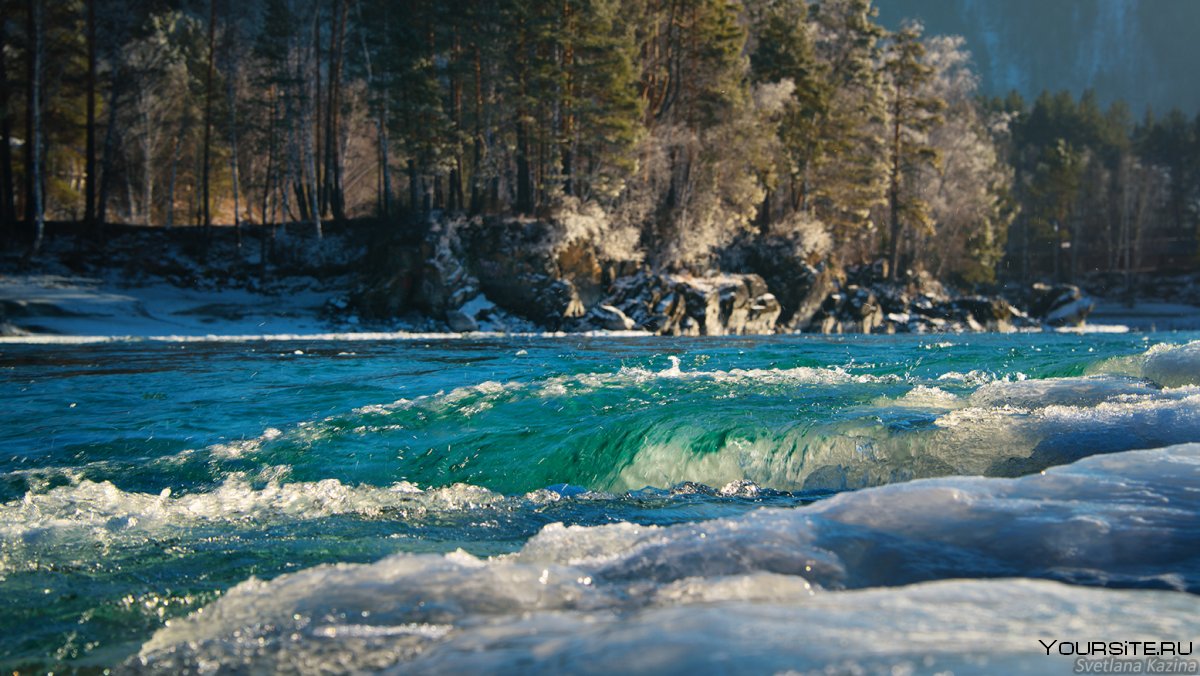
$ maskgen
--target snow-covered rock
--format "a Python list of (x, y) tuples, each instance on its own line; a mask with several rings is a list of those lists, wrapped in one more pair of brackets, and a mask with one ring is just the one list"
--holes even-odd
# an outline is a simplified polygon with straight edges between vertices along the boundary
[(774, 333), (777, 320), (781, 311), (780, 304), (760, 276), (751, 274), (716, 274), (704, 277), (678, 274), (659, 274), (644, 272), (618, 279), (604, 305), (619, 311), (637, 327), (662, 335), (705, 335), (712, 336)]

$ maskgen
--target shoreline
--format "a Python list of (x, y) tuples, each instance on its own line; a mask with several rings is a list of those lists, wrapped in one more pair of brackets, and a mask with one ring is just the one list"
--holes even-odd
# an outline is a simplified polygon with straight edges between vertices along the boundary
[[(964, 321), (921, 320), (920, 314), (894, 314), (895, 294), (905, 292), (890, 283), (879, 283), (879, 274), (868, 265), (840, 281), (795, 279), (807, 288), (779, 287), (785, 297), (805, 292), (806, 313), (825, 318), (826, 332), (817, 321), (768, 322), (757, 315), (779, 316), (781, 303), (758, 275), (724, 273), (716, 278), (627, 272), (605, 289), (599, 279), (583, 305), (588, 315), (558, 324), (532, 321), (511, 312), (516, 308), (547, 313), (553, 308), (527, 305), (541, 295), (488, 298), (490, 289), (461, 270), (420, 270), (420, 265), (463, 268), (463, 260), (442, 261), (428, 251), (419, 252), (414, 270), (422, 273), (407, 284), (433, 285), (447, 310), (440, 316), (410, 302), (391, 315), (376, 313), (362, 300), (365, 294), (412, 293), (378, 281), (378, 271), (363, 258), (371, 248), (368, 227), (328, 233), (320, 250), (281, 239), (282, 257), (264, 267), (256, 246), (236, 247), (230, 232), (220, 232), (206, 255), (197, 254), (194, 231), (163, 232), (131, 227), (116, 232), (102, 252), (82, 255), (77, 237), (61, 236), (49, 240), (42, 254), (32, 261), (9, 254), (0, 258), (0, 343), (76, 344), (144, 340), (163, 342), (229, 341), (458, 339), (465, 338), (659, 335), (637, 309), (658, 311), (656, 304), (681, 294), (688, 307), (677, 308), (676, 329), (687, 328), (688, 318), (720, 322), (715, 335), (777, 335), (801, 332), (820, 335), (898, 333), (937, 335), (994, 331), (1047, 331), (1098, 333), (1200, 330), (1200, 306), (1158, 298), (1146, 298), (1131, 305), (1097, 296), (1064, 296), (1063, 314), (1095, 303), (1082, 326), (1050, 327), (1048, 310), (1040, 322), (1005, 301), (1005, 295), (962, 296), (934, 281), (923, 296), (948, 307), (963, 303), (970, 308)], [(903, 310), (922, 314), (920, 293), (912, 290)], [(752, 321), (723, 323), (739, 312)], [(567, 273), (557, 282), (575, 289)], [(1021, 307), (1036, 304), (1026, 295)], [(746, 298), (725, 297), (736, 290)]]
[[(345, 286), (302, 276), (281, 282), (280, 288), (265, 292), (236, 288), (185, 288), (161, 279), (141, 284), (120, 284), (111, 279), (81, 275), (0, 272), (0, 344), (92, 344), (118, 342), (282, 342), (302, 340), (355, 341), (390, 340), (450, 340), (504, 338), (611, 337), (649, 337), (657, 335), (645, 330), (594, 330), (588, 331), (506, 330), (453, 331), (434, 318), (417, 316), (386, 323), (362, 323), (356, 315), (344, 313)], [(1020, 332), (1100, 333), (1200, 331), (1200, 307), (1154, 300), (1141, 301), (1132, 306), (1099, 298), (1085, 325), (1069, 327), (1027, 327)], [(744, 335), (787, 335), (804, 332), (782, 331)], [(924, 332), (916, 335), (943, 335), (961, 332)]]

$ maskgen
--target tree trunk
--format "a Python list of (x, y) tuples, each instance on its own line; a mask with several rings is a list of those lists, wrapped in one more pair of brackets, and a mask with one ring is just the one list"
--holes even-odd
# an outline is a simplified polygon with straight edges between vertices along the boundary
[(896, 101), (893, 106), (892, 135), (892, 164), (889, 189), (890, 223), (890, 276), (893, 281), (900, 279), (900, 244), (902, 229), (900, 217), (900, 207), (901, 135), (899, 94), (897, 90)]
[(189, 116), (185, 115), (180, 119), (179, 131), (174, 140), (168, 188), (166, 217), (165, 224), (167, 228), (173, 227), (176, 201), (176, 191), (178, 168), (182, 153), (183, 140), (189, 130), (190, 124)]
[(34, 227), (33, 253), (38, 253), (42, 245), (45, 225), (43, 195), (41, 90), (43, 71), (43, 9), (41, 0), (29, 0), (28, 32), (30, 41), (29, 76), (29, 118), (30, 132), (26, 141), (28, 149), (28, 161), (29, 205), (27, 219)]
[(88, 65), (86, 101), (85, 197), (85, 223), (90, 230), (96, 226), (96, 155), (95, 138), (96, 134), (95, 101), (97, 69), (96, 20), (96, 0), (87, 0), (87, 51)]
[(323, 194), (335, 221), (344, 221), (344, 199), (342, 193), (340, 109), (342, 66), (344, 54), (345, 25), (347, 17), (347, 7), (346, 0), (334, 0), (333, 9), (333, 22), (329, 51), (328, 105), (326, 110), (324, 169), (324, 187)]
[[(483, 123), (483, 89), (482, 66), (482, 49), (477, 41), (474, 45), (474, 62), (475, 98), (474, 103), (475, 125), (473, 145), (471, 196), (470, 214), (474, 215), (479, 214), (483, 208), (483, 195), (480, 180), (484, 138)], [(475, 4), (477, 12), (478, 3)]]
[(380, 178), (382, 185), (382, 213), (385, 218), (390, 218), (392, 210), (391, 178), (390, 174), (389, 141), (386, 129), (386, 106), (377, 125), (377, 130), (379, 138), (380, 158)]
[(98, 193), (96, 207), (98, 228), (103, 242), (107, 218), (108, 197), (111, 184), (111, 167), (112, 161), (116, 154), (118, 132), (116, 124), (118, 99), (122, 90), (123, 80), (119, 60), (115, 65), (109, 94), (108, 117), (106, 124), (105, 138), (100, 165)]
[(154, 173), (153, 166), (153, 156), (152, 149), (155, 144), (150, 139), (152, 120), (147, 108), (143, 106), (143, 123), (146, 128), (143, 145), (142, 190), (142, 219), (144, 225), (149, 226), (152, 222)]
[(210, 173), (211, 141), (214, 89), (216, 34), (215, 30), (216, 16), (216, 0), (209, 0), (210, 12), (208, 31), (208, 59), (205, 90), (205, 123), (203, 147), (202, 188), (202, 211), (206, 243), (211, 239)]
[[(312, 154), (317, 158), (322, 157), (322, 124), (321, 105), (322, 97), (321, 76), (320, 1), (316, 0), (313, 6), (312, 30), (313, 34), (313, 53), (312, 80), (315, 91), (311, 104), (312, 117), (311, 124)], [(316, 170), (310, 189), (316, 197), (319, 208), (318, 216), (327, 209), (327, 197), (321, 177), (321, 165), (320, 160), (315, 158)], [(302, 172), (307, 175), (307, 162), (302, 162)]]
[(237, 100), (234, 82), (236, 78), (236, 71), (230, 73), (230, 81), (228, 86), (229, 106), (229, 133), (231, 153), (230, 163), (233, 204), (234, 222), (236, 237), (236, 246), (240, 251), (242, 244), (242, 234), (240, 214), (239, 191), (238, 142), (238, 132), (236, 112), (236, 104)]
[(766, 236), (770, 228), (771, 220), (771, 199), (772, 191), (768, 188), (764, 190), (764, 197), (759, 209), (757, 221), (760, 235)]
[(516, 140), (517, 144), (516, 155), (517, 189), (516, 212), (527, 215), (533, 213), (533, 199), (529, 157), (529, 144), (527, 124), (523, 119), (524, 111), (518, 111), (518, 120), (516, 126)]
[(457, 137), (462, 128), (462, 75), (461, 71), (462, 53), (461, 37), (457, 26), (453, 30), (451, 52), (451, 108), (453, 128), (456, 135), (456, 139), (454, 143), (454, 167), (450, 170), (448, 192), (448, 210), (452, 212), (464, 210), (463, 169), (463, 150), (461, 142)]
[(275, 151), (276, 131), (278, 115), (278, 105), (275, 95), (275, 90), (273, 85), (268, 92), (271, 108), (271, 113), (268, 131), (268, 150), (267, 161), (263, 181), (261, 205), (261, 222), (265, 227), (270, 221), (271, 216), (268, 211), (273, 184), (273, 177), (275, 161)]
[(6, 61), (4, 54), (5, 49), (4, 38), (6, 32), (0, 30), (0, 238), (7, 239), (14, 231), (16, 220), (13, 163), (11, 147), (12, 131), (12, 118), (9, 106), (10, 93)]
[(531, 147), (528, 118), (529, 112), (525, 109), (528, 93), (528, 76), (529, 46), (524, 28), (522, 28), (518, 43), (517, 76), (520, 100), (516, 110), (516, 156), (515, 160), (517, 173), (516, 182), (517, 193), (515, 209), (520, 214), (532, 214), (534, 207), (534, 200), (530, 161)]
[(305, 144), (309, 146), (310, 151), (305, 153), (306, 157), (303, 170), (306, 175), (304, 181), (309, 187), (307, 191), (308, 195), (308, 210), (314, 230), (315, 237), (320, 241), (323, 237), (323, 230), (317, 186), (319, 185), (317, 178), (318, 164), (315, 149), (311, 144)]
[(417, 168), (415, 160), (410, 158), (407, 163), (409, 186), (410, 210), (414, 217), (420, 215), (421, 211), (420, 198), (420, 186)]
[[(562, 141), (561, 158), (561, 165), (563, 176), (563, 190), (565, 195), (576, 195), (574, 180), (575, 142), (575, 119), (573, 110), (574, 92), (574, 44), (569, 38), (562, 44), (562, 67), (565, 80), (563, 90), (561, 118), (562, 122), (561, 137)], [(564, 1), (562, 5), (562, 19), (566, 34), (570, 36), (574, 28), (571, 3)]]

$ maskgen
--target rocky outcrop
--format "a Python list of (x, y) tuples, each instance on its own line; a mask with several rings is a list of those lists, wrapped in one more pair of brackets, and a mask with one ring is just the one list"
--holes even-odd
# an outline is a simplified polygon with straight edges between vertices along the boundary
[(630, 331), (636, 329), (636, 323), (619, 309), (611, 305), (603, 304), (593, 307), (588, 316), (589, 322), (602, 329), (610, 331)]
[(973, 296), (953, 297), (935, 280), (926, 274), (915, 274), (898, 283), (888, 279), (886, 263), (880, 261), (870, 265), (848, 268), (845, 279), (838, 282), (836, 290), (828, 294), (809, 320), (797, 323), (797, 327), (810, 332), (833, 333), (913, 333), (979, 331), (1009, 331), (1032, 324), (1027, 315), (1002, 298), (987, 296)]
[[(430, 221), (422, 239), (381, 243), (373, 252), (363, 288), (353, 296), (353, 304), (367, 318), (385, 318), (416, 312), (445, 322), (453, 331), (472, 331), (482, 328), (495, 317), (505, 317), (504, 327), (527, 320), (540, 328), (559, 329), (572, 320), (583, 316), (606, 295), (605, 272), (593, 249), (583, 243), (560, 242), (561, 233), (554, 222), (522, 219), (434, 219)], [(465, 309), (475, 299), (484, 299)]]
[(760, 275), (778, 301), (781, 309), (777, 329), (783, 331), (792, 331), (805, 328), (830, 294), (836, 290), (839, 282), (837, 270), (812, 253), (806, 253), (806, 247), (792, 238), (777, 236), (754, 236), (741, 238), (722, 252), (721, 262), (724, 269), (744, 274)]
[(427, 248), (418, 243), (389, 242), (375, 247), (369, 251), (360, 288), (351, 293), (351, 303), (353, 311), (368, 319), (385, 319), (399, 316), (415, 311), (424, 311), (418, 298), (423, 285), (425, 261), (428, 254)]
[[(635, 275), (618, 279), (605, 303), (632, 322), (632, 327), (663, 335), (690, 336), (712, 336), (774, 333), (781, 310), (779, 303), (760, 276), (751, 274), (739, 275), (722, 274), (706, 277), (642, 272)], [(609, 315), (594, 313), (587, 318), (600, 328), (608, 328), (596, 322)]]
[(588, 307), (595, 305), (603, 294), (603, 270), (594, 253), (587, 247), (580, 245), (553, 246), (553, 223), (512, 219), (491, 221), (471, 225), (462, 229), (460, 235), (469, 254), (470, 264), (483, 292), (498, 306), (509, 312), (525, 317), (547, 328), (559, 329), (567, 320), (584, 316)]
[[(909, 333), (1012, 330), (1035, 325), (1068, 326), (1082, 324), (1093, 304), (1077, 287), (1036, 285), (1014, 295), (1016, 305), (1002, 298), (982, 295), (954, 296), (927, 273), (909, 273), (901, 280), (891, 280), (886, 261), (842, 269), (823, 263), (809, 263), (792, 243), (770, 240), (740, 247), (726, 264), (765, 272), (692, 274), (625, 270), (600, 260), (594, 242), (565, 240), (564, 227), (549, 220), (511, 219), (432, 221), (423, 242), (389, 254), (390, 268), (361, 295), (375, 311), (364, 316), (417, 311), (442, 322), (453, 331), (497, 330), (640, 331), (673, 336), (713, 336), (805, 331), (827, 333)], [(1028, 315), (1016, 306), (1030, 307)]]
[(1042, 284), (1035, 284), (1030, 288), (1028, 306), (1030, 316), (1050, 326), (1059, 327), (1070, 327), (1082, 325), (1094, 307), (1094, 301), (1085, 295), (1079, 287), (1067, 284), (1050, 285)]

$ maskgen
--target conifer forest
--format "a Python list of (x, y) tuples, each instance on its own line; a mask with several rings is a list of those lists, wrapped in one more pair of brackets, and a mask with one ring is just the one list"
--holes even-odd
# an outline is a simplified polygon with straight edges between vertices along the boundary
[(599, 258), (660, 269), (701, 271), (716, 267), (732, 242), (762, 241), (785, 245), (808, 259), (847, 264), (886, 259), (892, 272), (915, 268), (967, 287), (1006, 279), (1074, 282), (1084, 272), (1171, 271), (1193, 267), (1200, 249), (1200, 117), (1193, 111), (1135, 111), (1119, 100), (1105, 105), (1091, 92), (991, 97), (979, 93), (969, 45), (959, 38), (927, 35), (916, 21), (885, 31), (870, 0), (3, 0), (0, 4), (0, 212), (6, 248), (37, 252), (51, 222), (76, 222), (102, 246), (106, 224), (183, 227), (248, 229), (267, 240), (284, 228), (319, 235), (330, 225), (365, 219), (408, 231), (447, 217), (584, 219)]

